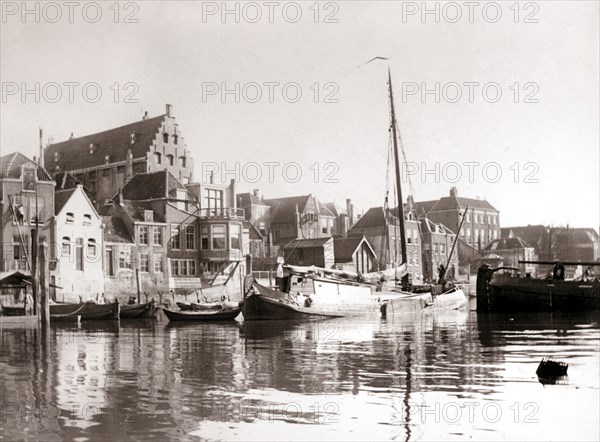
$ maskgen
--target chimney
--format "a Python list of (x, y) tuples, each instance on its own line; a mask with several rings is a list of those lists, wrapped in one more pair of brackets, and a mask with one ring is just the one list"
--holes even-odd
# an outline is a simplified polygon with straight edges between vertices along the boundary
[(253, 189), (253, 195), (257, 198), (259, 198), (259, 189)]
[(450, 192), (450, 196), (455, 197), (459, 196), (458, 195), (457, 190), (457, 188), (453, 186), (452, 188), (451, 186)]
[(120, 186), (118, 194), (118, 203), (121, 207), (122, 206), (124, 205), (123, 198), (122, 189)]
[(147, 120), (148, 118), (148, 113), (146, 110), (143, 117), (143, 120)]
[(407, 200), (407, 212), (409, 213), (413, 213), (414, 211), (414, 200), (412, 195), (408, 195)]
[(40, 167), (44, 168), (44, 160), (43, 155), (44, 157), (43, 138), (43, 130), (40, 126), (39, 131), (39, 163)]
[(346, 210), (350, 227), (353, 223), (352, 221), (353, 217), (352, 208), (351, 200), (352, 199), (348, 198), (346, 200)]
[(212, 170), (209, 178), (209, 182), (210, 184), (214, 184), (214, 171), (213, 172)]
[(133, 159), (133, 155), (131, 149), (127, 149), (126, 164), (126, 171), (125, 175), (126, 180), (132, 176), (133, 174), (133, 164), (132, 166)]
[(170, 104), (166, 104), (166, 116), (168, 117), (172, 117), (172, 105)]
[(74, 133), (72, 132), (71, 131), (70, 138), (68, 139), (72, 140), (74, 137)]

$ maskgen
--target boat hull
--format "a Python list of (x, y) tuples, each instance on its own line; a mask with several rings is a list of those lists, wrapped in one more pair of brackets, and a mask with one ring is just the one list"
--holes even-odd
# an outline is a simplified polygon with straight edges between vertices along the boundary
[(549, 280), (543, 279), (525, 278), (498, 272), (492, 272), (490, 268), (483, 268), (479, 269), (477, 284), (477, 311), (500, 312), (511, 312), (595, 310), (600, 309), (600, 281)]
[(317, 319), (347, 316), (339, 312), (328, 312), (308, 307), (303, 307), (290, 304), (280, 300), (260, 295), (254, 294), (245, 298), (242, 304), (242, 313), (246, 321), (261, 320), (305, 319)]
[(50, 316), (51, 320), (66, 320), (65, 316), (80, 316), (82, 320), (118, 320), (120, 317), (120, 304), (116, 302), (108, 304), (97, 304), (89, 302), (77, 304), (65, 303), (50, 304)]
[(206, 322), (223, 321), (234, 320), (240, 313), (240, 306), (230, 309), (223, 309), (211, 311), (191, 312), (193, 311), (176, 311), (163, 308), (163, 311), (169, 320), (170, 321), (185, 322)]
[(128, 304), (120, 306), (120, 319), (131, 319), (154, 318), (156, 317), (157, 309), (155, 302), (149, 302), (142, 304)]

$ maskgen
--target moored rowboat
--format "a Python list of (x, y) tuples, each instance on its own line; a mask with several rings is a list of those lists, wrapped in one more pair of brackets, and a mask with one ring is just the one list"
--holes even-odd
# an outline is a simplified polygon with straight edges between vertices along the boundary
[(240, 307), (238, 306), (234, 308), (214, 310), (210, 311), (174, 311), (163, 307), (162, 310), (170, 321), (179, 321), (204, 322), (234, 320), (240, 314)]
[(50, 304), (50, 316), (51, 320), (64, 320), (64, 317), (68, 315), (73, 316), (77, 315), (81, 316), (81, 320), (118, 320), (120, 312), (120, 304), (116, 301), (109, 304), (97, 304), (92, 302), (80, 303), (58, 303)]
[(120, 319), (130, 319), (134, 318), (138, 319), (145, 318), (152, 318), (156, 317), (157, 309), (156, 304), (154, 300), (146, 303), (140, 304), (129, 304), (121, 305), (120, 310)]

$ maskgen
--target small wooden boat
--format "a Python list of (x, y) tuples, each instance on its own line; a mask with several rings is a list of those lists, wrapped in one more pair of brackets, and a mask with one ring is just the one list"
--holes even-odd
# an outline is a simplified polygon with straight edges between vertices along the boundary
[(81, 320), (118, 320), (120, 316), (120, 304), (116, 301), (108, 304), (97, 304), (93, 302), (79, 303), (58, 303), (50, 304), (50, 314), (51, 322), (53, 319), (64, 320), (65, 315), (75, 316), (77, 315), (81, 316)]
[(193, 311), (193, 309), (191, 303), (177, 302), (176, 301), (177, 308), (178, 306), (180, 310), (185, 311)]
[(241, 310), (239, 306), (234, 308), (214, 310), (210, 311), (175, 311), (162, 307), (162, 310), (170, 321), (206, 322), (234, 320), (239, 314)]
[(156, 303), (153, 299), (152, 301), (146, 303), (140, 304), (125, 304), (120, 306), (120, 319), (131, 319), (154, 318), (156, 317), (157, 309)]

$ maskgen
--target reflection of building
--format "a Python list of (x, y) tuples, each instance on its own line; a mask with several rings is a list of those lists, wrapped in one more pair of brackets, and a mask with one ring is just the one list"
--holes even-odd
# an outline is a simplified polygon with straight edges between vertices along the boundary
[(38, 164), (19, 153), (14, 153), (0, 157), (0, 208), (2, 215), (2, 246), (0, 252), (1, 271), (19, 270), (28, 274), (31, 270), (31, 246), (32, 230), (35, 226), (36, 216), (39, 223), (39, 241), (51, 242), (51, 221), (54, 214), (54, 182), (43, 168)]
[(51, 281), (61, 287), (57, 301), (65, 301), (78, 302), (82, 300), (96, 299), (104, 292), (103, 263), (102, 251), (104, 250), (103, 239), (102, 221), (84, 191), (83, 186), (79, 185), (73, 189), (57, 191), (55, 195), (55, 209), (53, 242), (57, 246), (51, 248), (51, 257), (57, 260), (55, 269), (50, 272)]
[(52, 176), (62, 172), (69, 172), (95, 194), (95, 205), (99, 209), (106, 200), (112, 198), (134, 174), (167, 170), (183, 183), (193, 182), (193, 161), (189, 156), (188, 150), (176, 120), (172, 113), (172, 105), (166, 105), (166, 114), (152, 118), (145, 117), (140, 121), (98, 133), (51, 144), (45, 149), (44, 160), (46, 168)]

